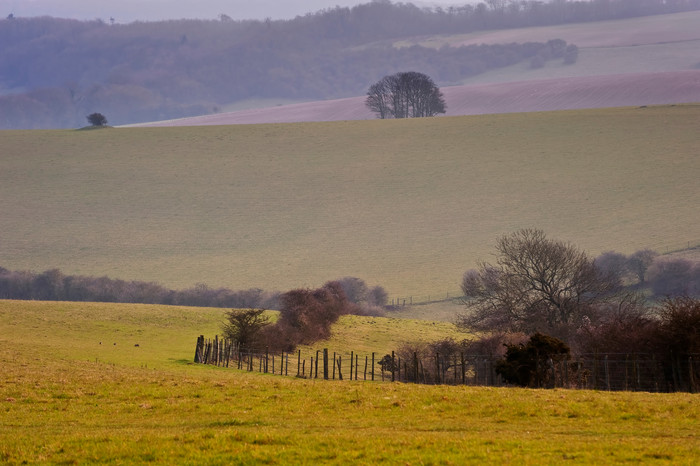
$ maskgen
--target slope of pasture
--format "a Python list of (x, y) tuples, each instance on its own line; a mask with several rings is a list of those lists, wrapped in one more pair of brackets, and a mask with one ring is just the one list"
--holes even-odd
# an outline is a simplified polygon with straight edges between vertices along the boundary
[[(53, 302), (0, 300), (0, 345), (5, 348), (16, 348), (23, 341), (30, 342), (32, 356), (41, 357), (53, 357), (69, 360), (79, 360), (156, 369), (168, 369), (179, 368), (192, 362), (197, 336), (202, 334), (209, 339), (221, 334), (221, 326), (225, 319), (225, 310), (221, 309), (174, 306), (129, 304)], [(321, 346), (349, 357), (350, 351), (383, 354), (397, 349), (405, 343), (432, 342), (448, 338), (461, 339), (468, 338), (467, 334), (458, 331), (452, 323), (419, 320), (346, 315), (332, 326), (332, 335), (329, 340), (300, 348), (306, 358)], [(277, 311), (268, 311), (271, 318), (276, 319)]]
[[(442, 88), (447, 106), (447, 116), (456, 116), (496, 113), (530, 112), (556, 110), (670, 104), (700, 102), (700, 70), (653, 73), (618, 74), (614, 75), (570, 77), (448, 87)], [(128, 125), (132, 127), (187, 126), (274, 123), (332, 121), (372, 119), (376, 118), (364, 104), (364, 96), (343, 99), (284, 105), (271, 108), (252, 109), (156, 122)]]
[(622, 462), (697, 465), (700, 440), (696, 431), (700, 407), (694, 394), (613, 393), (569, 390), (534, 390), (453, 386), (428, 386), (382, 382), (316, 380), (258, 374), (231, 369), (191, 364), (193, 336), (213, 329), (223, 310), (103, 304), (22, 302), (0, 301), (0, 461), (4, 464), (260, 464), (309, 464), (344, 463), (421, 464), (426, 463), (535, 464), (571, 461), (587, 464)]
[(394, 295), (443, 295), (457, 291), (463, 272), (481, 260), (488, 260), (496, 237), (523, 227), (541, 227), (551, 236), (573, 242), (593, 254), (612, 249), (627, 253), (641, 248), (676, 249), (698, 240), (700, 221), (697, 210), (700, 173), (697, 124), (700, 119), (699, 105), (472, 116), (428, 119), (174, 128), (107, 129), (96, 131), (0, 131), (0, 199), (0, 255), (3, 268), (41, 270), (56, 267), (67, 273), (158, 281), (169, 286), (183, 287), (201, 283), (238, 289), (253, 287), (282, 290), (320, 284), (342, 276), (358, 276)]

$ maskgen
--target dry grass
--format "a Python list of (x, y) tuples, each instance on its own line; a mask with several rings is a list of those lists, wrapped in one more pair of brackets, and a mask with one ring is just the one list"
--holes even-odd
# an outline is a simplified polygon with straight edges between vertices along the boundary
[(489, 259), (496, 237), (523, 227), (539, 227), (554, 236), (574, 243), (594, 254), (610, 249), (628, 253), (640, 248), (675, 249), (697, 240), (700, 222), (697, 212), (699, 166), (697, 128), (700, 105), (670, 106), (408, 120), (178, 128), (116, 129), (108, 131), (0, 131), (3, 154), (0, 160), (0, 251), (3, 268), (40, 270), (58, 266), (63, 272), (157, 281), (180, 288), (200, 282), (234, 288), (256, 287), (283, 290), (301, 286), (317, 286), (330, 279), (351, 275), (386, 287), (391, 295), (442, 295), (457, 288), (463, 272), (481, 259)]
[[(696, 464), (700, 458), (697, 425), (700, 413), (697, 395), (481, 388), (361, 382), (306, 380), (188, 364), (196, 334), (216, 328), (221, 310), (104, 304), (0, 302), (0, 461), (4, 464), (50, 463), (189, 464), (317, 464), (321, 463), (452, 464), (536, 464), (572, 461), (581, 464), (617, 463)], [(360, 344), (373, 336), (356, 333), (360, 318), (340, 321), (346, 332), (343, 339)], [(120, 338), (117, 345), (100, 349), (99, 338)], [(141, 347), (126, 348), (138, 330)], [(400, 329), (405, 323), (397, 319), (390, 324)], [(417, 329), (412, 321), (403, 330)]]

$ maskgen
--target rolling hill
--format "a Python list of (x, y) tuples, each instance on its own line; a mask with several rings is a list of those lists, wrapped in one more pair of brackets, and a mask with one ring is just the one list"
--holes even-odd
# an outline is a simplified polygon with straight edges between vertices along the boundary
[[(463, 85), (443, 87), (450, 116), (492, 113), (502, 113), (700, 102), (700, 11), (619, 20), (480, 32), (465, 34), (407, 38), (390, 44), (396, 47), (419, 45), (428, 47), (535, 42), (559, 38), (579, 47), (579, 58), (573, 66), (552, 62), (541, 68), (533, 68), (526, 64), (513, 65), (464, 79)], [(241, 124), (370, 119), (375, 116), (364, 107), (364, 97), (270, 106), (182, 119), (136, 126), (176, 126), (222, 124)]]
[[(442, 88), (447, 104), (447, 116), (524, 112), (629, 106), (636, 106), (700, 102), (700, 70), (656, 73), (642, 73), (530, 80), (517, 82), (456, 86)], [(332, 121), (371, 119), (375, 117), (364, 104), (364, 96), (334, 100), (293, 104), (194, 117), (126, 126), (184, 126)]]
[(521, 227), (538, 227), (554, 237), (573, 242), (593, 254), (612, 249), (627, 253), (646, 247), (664, 252), (697, 242), (700, 223), (697, 213), (699, 168), (697, 129), (700, 105), (675, 105), (414, 119), (159, 128), (122, 128), (93, 131), (1, 131), (0, 140), (4, 153), (0, 161), (0, 265), (6, 268), (40, 270), (57, 267), (67, 273), (156, 281), (178, 288), (201, 283), (238, 289), (253, 287), (281, 291), (300, 286), (316, 287), (328, 280), (346, 276), (362, 277), (369, 285), (383, 285), (392, 296), (442, 295), (455, 292), (464, 271), (489, 257), (496, 238)]

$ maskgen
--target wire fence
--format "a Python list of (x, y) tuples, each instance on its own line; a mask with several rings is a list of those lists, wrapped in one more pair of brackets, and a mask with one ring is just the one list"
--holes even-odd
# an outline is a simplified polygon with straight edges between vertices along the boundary
[[(462, 353), (423, 355), (392, 352), (384, 354), (355, 352), (332, 352), (325, 348), (302, 354), (301, 349), (294, 352), (272, 353), (268, 351), (243, 350), (232, 340), (215, 338), (207, 340), (201, 335), (197, 340), (194, 362), (263, 373), (312, 379), (336, 380), (386, 381), (408, 383), (507, 387), (498, 370), (499, 360), (489, 356)], [(536, 362), (530, 386), (545, 388), (589, 389), (615, 391), (684, 392), (697, 393), (700, 389), (700, 354), (679, 355), (671, 359), (655, 354), (638, 354), (601, 353), (597, 354), (583, 354), (556, 361), (549, 359)]]
[(451, 291), (447, 292), (444, 292), (432, 294), (421, 294), (423, 295), (415, 294), (416, 295), (411, 294), (403, 296), (398, 296), (390, 297), (387, 304), (392, 307), (401, 307), (415, 305), (421, 305), (440, 302), (451, 301), (456, 301), (463, 297), (463, 293), (460, 291)]

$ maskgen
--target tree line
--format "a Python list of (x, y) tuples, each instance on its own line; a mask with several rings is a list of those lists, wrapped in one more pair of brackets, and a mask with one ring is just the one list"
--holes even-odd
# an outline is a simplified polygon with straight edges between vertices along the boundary
[[(0, 299), (56, 301), (131, 303), (174, 305), (202, 307), (279, 309), (285, 295), (278, 291), (267, 291), (257, 288), (242, 290), (234, 290), (227, 288), (213, 288), (203, 284), (198, 284), (193, 287), (180, 290), (170, 289), (158, 283), (132, 280), (113, 279), (105, 276), (99, 277), (76, 275), (66, 275), (58, 269), (50, 269), (40, 273), (28, 271), (12, 271), (0, 266)], [(382, 286), (369, 287), (363, 279), (355, 277), (344, 277), (332, 282), (341, 287), (344, 299), (356, 314), (380, 314), (387, 303), (387, 294)]]
[(502, 358), (496, 370), (510, 382), (526, 386), (541, 386), (542, 381), (538, 374), (546, 360), (569, 360), (571, 350), (581, 354), (612, 353), (658, 355), (683, 374), (693, 373), (689, 365), (700, 353), (700, 263), (685, 259), (666, 259), (649, 250), (638, 251), (628, 256), (609, 251), (594, 259), (570, 243), (548, 238), (542, 230), (523, 229), (497, 239), (495, 262), (481, 262), (477, 268), (465, 272), (462, 283), (464, 309), (456, 324), (465, 330), (485, 332), (486, 336), (478, 340), (459, 343), (452, 341), (440, 342), (442, 353), (462, 351), (475, 345), (483, 352)]
[[(540, 66), (549, 57), (547, 44), (515, 44), (445, 47), (438, 50), (419, 46), (394, 48), (393, 40), (416, 35), (471, 32), (479, 30), (590, 21), (700, 9), (700, 1), (614, 0), (539, 2), (490, 0), (484, 3), (446, 9), (417, 7), (411, 4), (377, 1), (349, 8), (331, 8), (289, 20), (269, 21), (231, 21), (222, 16), (220, 20), (187, 20), (109, 25), (103, 21), (81, 21), (51, 18), (8, 18), (0, 21), (0, 128), (76, 127), (86, 115), (98, 111), (108, 116), (113, 124), (181, 117), (216, 112), (222, 105), (248, 98), (323, 99), (362, 95), (370, 84), (387, 75), (411, 68), (430, 75), (443, 86), (488, 70), (528, 60)], [(564, 61), (575, 60), (576, 49), (571, 49)]]

